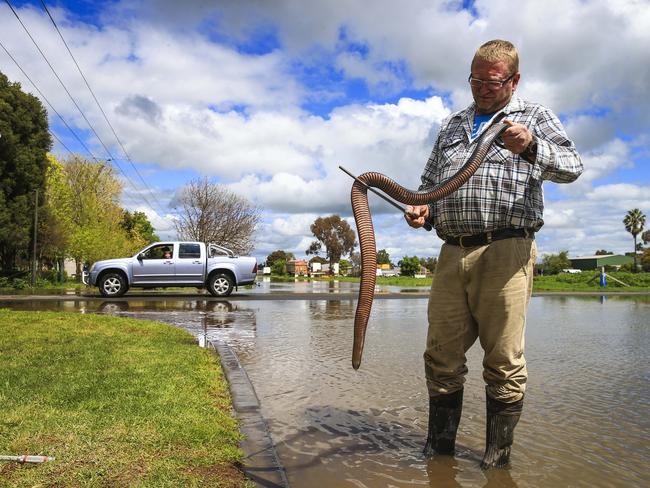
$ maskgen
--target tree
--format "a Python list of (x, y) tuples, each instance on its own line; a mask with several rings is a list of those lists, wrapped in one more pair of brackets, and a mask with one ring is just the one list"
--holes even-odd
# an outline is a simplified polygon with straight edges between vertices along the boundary
[(427, 257), (429, 258), (420, 258), (420, 264), (428, 270), (429, 272), (434, 273), (437, 265), (437, 258), (431, 257)]
[(271, 266), (272, 274), (280, 275), (285, 274), (286, 274), (286, 260), (282, 259), (278, 259), (273, 262)]
[(306, 256), (307, 255), (313, 254), (317, 256), (321, 251), (322, 250), (322, 246), (320, 242), (318, 241), (314, 241), (312, 242), (311, 242), (308, 248), (305, 252)]
[(349, 260), (343, 259), (342, 258), (339, 262), (339, 268), (340, 274), (345, 275), (347, 275), (349, 270), (352, 268), (352, 264)]
[(411, 257), (405, 256), (397, 263), (400, 268), (400, 274), (404, 276), (413, 276), (419, 271), (420, 267), (420, 259), (416, 256)]
[(326, 259), (319, 256), (313, 256), (309, 261), (310, 264), (314, 263), (318, 263), (323, 264), (327, 263), (327, 261)]
[(0, 74), (0, 259), (3, 271), (15, 270), (17, 257), (20, 253), (26, 257), (31, 254), (31, 241), (32, 237), (35, 195), (38, 189), (39, 197), (37, 205), (40, 211), (44, 201), (45, 176), (48, 163), (46, 155), (51, 145), (51, 139), (48, 129), (47, 113), (39, 100), (34, 96), (22, 91), (19, 83), (11, 83), (4, 74)]
[(648, 249), (645, 249), (641, 257), (641, 264), (643, 271), (648, 272), (650, 272), (650, 248), (646, 248)]
[(356, 240), (354, 231), (350, 228), (349, 224), (338, 215), (336, 214), (330, 216), (317, 218), (310, 227), (313, 234), (320, 243), (326, 247), (326, 255), (330, 265), (330, 272), (332, 272), (334, 262), (338, 262), (342, 255), (346, 255), (351, 253), (356, 245)]
[(47, 205), (56, 225), (65, 235), (64, 255), (75, 259), (77, 266), (77, 276), (80, 277), (81, 263), (91, 263), (100, 259), (121, 257), (134, 253), (144, 245), (144, 241), (130, 237), (122, 226), (124, 212), (119, 203), (122, 191), (122, 186), (112, 166), (102, 162), (94, 162), (77, 155), (73, 155), (60, 163), (51, 157), (52, 171), (48, 174)]
[(281, 260), (285, 262), (295, 259), (294, 253), (288, 253), (282, 250), (275, 250), (271, 254), (267, 256), (266, 261), (266, 266), (273, 267), (273, 265), (276, 261)]
[(597, 250), (595, 253), (595, 255), (610, 255), (615, 253), (605, 250)]
[(645, 222), (646, 216), (637, 208), (629, 211), (628, 212), (623, 221), (624, 224), (627, 231), (632, 234), (634, 241), (634, 269), (636, 272), (637, 264), (637, 235), (642, 232)]
[(571, 268), (571, 262), (568, 257), (568, 251), (563, 251), (556, 255), (551, 254), (549, 255), (545, 255), (542, 262), (542, 266), (545, 274), (558, 274), (564, 269)]
[(67, 183), (65, 168), (53, 155), (47, 154), (49, 164), (46, 173), (46, 188), (44, 197), (45, 203), (42, 214), (39, 215), (39, 239), (41, 243), (41, 259), (55, 263), (59, 270), (59, 279), (63, 281), (64, 260), (67, 255), (67, 250), (73, 230), (73, 225), (71, 217), (74, 199), (70, 188)]
[(177, 200), (178, 217), (174, 225), (180, 239), (215, 243), (221, 245), (241, 254), (250, 254), (254, 247), (254, 234), (260, 219), (260, 209), (252, 204), (245, 198), (238, 195), (221, 185), (212, 183), (206, 178), (192, 180), (180, 191)]
[(377, 264), (388, 264), (392, 266), (392, 264), (390, 260), (390, 256), (388, 252), (384, 249), (380, 249), (377, 253)]
[(155, 234), (153, 226), (144, 212), (135, 211), (132, 213), (127, 210), (124, 210), (121, 226), (132, 240), (137, 240), (141, 241), (146, 245), (151, 243), (160, 241), (159, 235)]
[(361, 256), (360, 252), (352, 252), (350, 255), (350, 260), (352, 264), (352, 275), (355, 276), (359, 276), (361, 272)]

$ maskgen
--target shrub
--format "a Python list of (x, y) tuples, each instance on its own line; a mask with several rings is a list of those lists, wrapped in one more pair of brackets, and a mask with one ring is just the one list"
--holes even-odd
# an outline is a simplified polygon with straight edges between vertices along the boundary
[(283, 259), (279, 259), (275, 261), (274, 261), (271, 267), (272, 273), (272, 274), (281, 275), (286, 274), (286, 261)]

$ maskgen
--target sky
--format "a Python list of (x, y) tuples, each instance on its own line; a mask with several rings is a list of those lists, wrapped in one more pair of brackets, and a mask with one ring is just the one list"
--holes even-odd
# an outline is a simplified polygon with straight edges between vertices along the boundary
[[(551, 108), (560, 118), (581, 155), (586, 171), (569, 186), (545, 182), (545, 224), (537, 238), (539, 256), (567, 251), (570, 257), (591, 255), (602, 249), (616, 253), (631, 252), (634, 241), (621, 222), (629, 209), (638, 208), (650, 217), (650, 115), (648, 96), (650, 78), (650, 1), (644, 0), (476, 0), (375, 0), (284, 0), (44, 1), (120, 141), (104, 118), (40, 1), (11, 0), (12, 6), (71, 95), (67, 93), (6, 3), (0, 3), (0, 42), (40, 90), (40, 94), (6, 52), (0, 48), (0, 71), (31, 93), (46, 98), (73, 133), (47, 104), (51, 128), (57, 137), (52, 152), (63, 159), (70, 151), (111, 161), (124, 184), (123, 207), (145, 212), (162, 238), (174, 238), (173, 220), (178, 192), (192, 179), (206, 177), (248, 199), (262, 210), (254, 254), (260, 261), (279, 248), (302, 258), (313, 239), (309, 226), (318, 217), (338, 213), (354, 227), (350, 202), (351, 178), (338, 170), (340, 164), (356, 175), (372, 170), (383, 173), (408, 188), (416, 189), (442, 120), (472, 102), (467, 78), (473, 53), (485, 41), (496, 38), (511, 40), (519, 50), (521, 79), (516, 94)], [(409, 228), (398, 211), (371, 194), (370, 199), (378, 249), (386, 249), (395, 263), (403, 256), (436, 257), (443, 242), (434, 233)]]

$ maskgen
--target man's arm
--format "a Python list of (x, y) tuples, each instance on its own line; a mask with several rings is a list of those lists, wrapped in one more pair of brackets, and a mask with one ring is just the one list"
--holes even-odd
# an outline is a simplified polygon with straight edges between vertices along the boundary
[(573, 142), (568, 138), (560, 121), (551, 111), (546, 110), (539, 113), (536, 126), (534, 130), (537, 144), (536, 150), (535, 165), (540, 171), (542, 179), (560, 183), (569, 183), (575, 180), (583, 171), (583, 164)]
[(537, 114), (532, 131), (525, 125), (505, 120), (509, 127), (503, 134), (502, 139), (506, 148), (533, 165), (532, 176), (537, 179), (548, 180), (560, 183), (569, 183), (575, 180), (583, 171), (583, 165), (574, 145), (568, 138), (561, 123), (550, 110), (542, 109)]

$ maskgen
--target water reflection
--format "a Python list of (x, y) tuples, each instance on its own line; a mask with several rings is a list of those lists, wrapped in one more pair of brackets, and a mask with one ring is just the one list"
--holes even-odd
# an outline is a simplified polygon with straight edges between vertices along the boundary
[(420, 453), (426, 436), (427, 398), (423, 375), (422, 354), (426, 333), (426, 299), (377, 300), (369, 323), (363, 367), (355, 372), (350, 365), (352, 324), (356, 302), (352, 300), (217, 301), (208, 299), (186, 300), (133, 300), (0, 303), (2, 307), (30, 309), (73, 310), (159, 320), (190, 330), (204, 346), (209, 340), (224, 340), (236, 351), (254, 385), (292, 487), (409, 487), (416, 486), (477, 488), (520, 487), (552, 488), (569, 485), (577, 487), (619, 486), (650, 486), (649, 465), (650, 420), (648, 351), (650, 347), (649, 297), (533, 297), (527, 324), (527, 356), (530, 375), (524, 412), (516, 433), (511, 469), (482, 472), (478, 466), (484, 445), (485, 411), (480, 348), (470, 349), (464, 408), (457, 441), (458, 455), (425, 460)]

